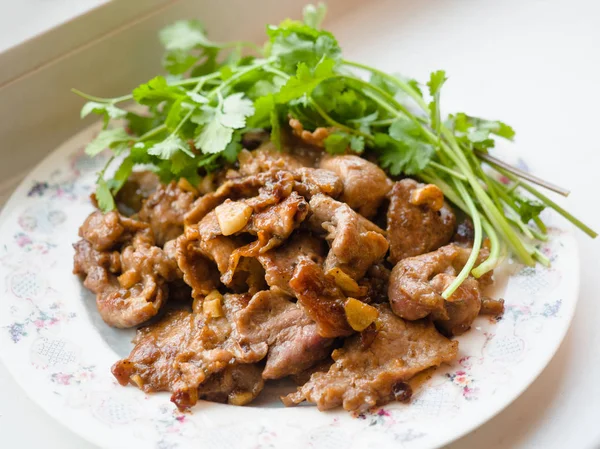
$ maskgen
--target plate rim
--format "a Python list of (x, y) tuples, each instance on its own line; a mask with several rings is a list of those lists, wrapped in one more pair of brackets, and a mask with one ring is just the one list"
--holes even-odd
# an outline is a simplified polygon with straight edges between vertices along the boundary
[[(552, 348), (545, 356), (534, 374), (529, 376), (507, 401), (501, 401), (501, 405), (492, 408), (491, 413), (480, 413), (480, 419), (471, 422), (460, 431), (455, 433), (449, 438), (442, 439), (438, 438), (431, 442), (430, 448), (439, 448), (453, 443), (477, 429), (505, 410), (533, 384), (547, 367), (563, 344), (565, 337), (571, 326), (580, 297), (581, 279), (581, 256), (579, 243), (574, 236), (576, 231), (573, 225), (565, 221), (561, 222), (560, 229), (571, 237), (572, 248), (575, 265), (569, 274), (571, 287), (567, 292), (568, 298), (564, 302), (570, 305), (562, 320), (563, 324)], [(11, 214), (17, 203), (19, 197), (23, 195), (40, 170), (58, 153), (68, 149), (75, 150), (74, 145), (81, 136), (100, 126), (98, 121), (77, 132), (50, 151), (32, 168), (13, 191), (0, 212), (0, 230), (11, 218)], [(79, 427), (70, 425), (67, 418), (55, 415), (47, 401), (37, 401), (32, 391), (25, 387), (26, 381), (18, 375), (18, 367), (10, 363), (10, 357), (0, 344), (0, 360), (14, 381), (34, 404), (42, 409), (54, 421), (83, 439), (87, 442), (102, 447), (108, 447), (90, 433)]]

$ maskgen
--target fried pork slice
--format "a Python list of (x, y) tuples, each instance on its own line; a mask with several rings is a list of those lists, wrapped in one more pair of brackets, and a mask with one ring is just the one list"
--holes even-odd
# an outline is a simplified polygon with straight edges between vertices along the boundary
[(342, 179), (343, 189), (340, 199), (362, 215), (367, 218), (371, 218), (376, 214), (379, 207), (392, 187), (392, 181), (388, 178), (383, 170), (376, 165), (358, 156), (350, 155), (344, 155), (340, 156), (326, 157), (320, 162), (320, 168), (334, 172)]
[(382, 261), (388, 249), (388, 243), (384, 235), (384, 231), (367, 219), (355, 212), (347, 205), (322, 194), (317, 194), (311, 198), (309, 203), (311, 214), (308, 220), (309, 228), (315, 232), (322, 233), (327, 232), (326, 238), (330, 243), (330, 249), (325, 262), (325, 270), (328, 271), (334, 268), (339, 268), (356, 280), (361, 279), (372, 265)]
[(405, 382), (423, 370), (454, 360), (457, 354), (458, 342), (449, 340), (440, 334), (429, 321), (409, 322), (397, 317), (387, 305), (378, 305), (380, 328), (370, 346), (364, 347), (358, 334), (348, 338), (342, 348), (334, 351), (332, 357), (335, 362), (327, 372), (315, 372), (308, 382), (299, 388), (297, 392), (282, 398), (285, 405), (294, 405), (306, 400), (315, 403), (320, 411), (340, 406), (349, 411), (364, 411), (376, 405), (382, 405), (396, 399), (396, 394), (402, 397), (405, 390)]
[[(74, 245), (75, 252), (73, 273), (84, 277), (84, 286), (96, 294), (96, 304), (102, 319), (109, 325), (121, 328), (134, 327), (155, 316), (165, 302), (168, 296), (168, 283), (182, 277), (176, 263), (160, 248), (154, 245), (153, 235), (147, 224), (120, 216), (115, 211), (103, 216), (95, 212), (85, 221), (80, 234), (91, 240), (83, 239)], [(90, 228), (97, 224), (95, 231)], [(126, 235), (128, 240), (123, 241)]]
[[(459, 335), (468, 330), (481, 309), (481, 286), (490, 282), (491, 273), (478, 280), (469, 276), (455, 292), (451, 297), (446, 300), (440, 295), (451, 284), (465, 264), (470, 254), (471, 249), (454, 244), (450, 244), (430, 253), (404, 259), (397, 263), (391, 273), (388, 290), (388, 296), (392, 309), (398, 316), (410, 320), (416, 320), (431, 315), (439, 329), (448, 335)], [(487, 255), (487, 250), (483, 249), (479, 255), (479, 262), (483, 261)]]
[(79, 229), (79, 236), (90, 243), (93, 248), (98, 251), (104, 251), (112, 249), (127, 241), (137, 232), (149, 228), (146, 223), (133, 219), (125, 217), (116, 211), (112, 211), (104, 214), (100, 211), (95, 211), (89, 215)]
[(258, 255), (258, 259), (265, 271), (265, 279), (269, 287), (278, 289), (292, 296), (296, 295), (289, 284), (296, 267), (301, 260), (310, 260), (320, 265), (323, 263), (326, 252), (326, 245), (324, 241), (306, 232), (299, 231), (293, 234), (292, 236), (286, 243), (279, 247)]
[(421, 184), (411, 179), (405, 179), (395, 183), (388, 195), (390, 202), (387, 214), (387, 236), (390, 243), (390, 255), (388, 260), (394, 264), (403, 259), (433, 251), (450, 242), (456, 227), (456, 220), (453, 210), (444, 199), (443, 194), (437, 186)]
[(305, 219), (309, 210), (307, 201), (294, 191), (289, 196), (279, 203), (251, 215), (247, 224), (240, 232), (240, 234), (248, 233), (257, 237), (254, 242), (234, 250), (231, 255), (227, 272), (220, 278), (226, 285), (231, 282), (242, 258), (253, 258), (283, 244)]
[(329, 355), (333, 340), (321, 337), (317, 331), (317, 326), (304, 312), (300, 306), (293, 302), (284, 294), (272, 291), (263, 291), (254, 295), (248, 306), (238, 312), (236, 316), (236, 326), (241, 344), (259, 345), (266, 343), (269, 347), (265, 368), (261, 376), (266, 379), (277, 379), (304, 371)]
[(347, 320), (344, 306), (347, 299), (333, 277), (325, 274), (321, 266), (310, 260), (302, 260), (297, 265), (289, 284), (305, 313), (316, 323), (318, 333), (323, 337), (332, 338), (350, 335), (354, 332)]
[[(207, 316), (203, 313), (192, 313), (185, 311), (172, 312), (160, 321), (138, 331), (134, 348), (128, 357), (115, 363), (112, 368), (112, 373), (121, 385), (134, 384), (146, 392), (168, 391), (172, 393), (171, 399), (181, 410), (192, 406), (198, 401), (198, 387), (213, 376), (236, 364), (254, 363), (265, 357), (267, 352), (266, 345), (240, 345), (235, 337), (236, 333), (232, 325), (234, 314), (247, 305), (249, 299), (248, 295), (225, 294), (220, 305), (223, 314), (213, 312), (220, 307), (212, 308), (212, 314), (222, 316)], [(250, 385), (244, 382), (244, 391)], [(208, 394), (209, 388), (203, 391)]]
[(167, 185), (160, 185), (154, 193), (144, 202), (139, 214), (139, 219), (149, 223), (154, 234), (158, 246), (162, 247), (168, 241), (176, 238), (183, 233), (183, 225), (184, 217), (194, 201), (194, 193), (182, 190), (174, 181)]
[(262, 368), (255, 364), (239, 364), (235, 365), (228, 365), (224, 370), (210, 376), (207, 381), (201, 384), (198, 389), (198, 398), (214, 402), (227, 403), (231, 405), (247, 405), (257, 397), (264, 387), (264, 381), (261, 374)]
[(343, 184), (339, 176), (335, 173), (329, 170), (306, 167), (302, 167), (293, 171), (293, 175), (297, 182), (294, 189), (309, 200), (314, 195), (321, 193), (329, 196), (335, 198), (339, 196), (343, 190)]
[(238, 156), (239, 168), (239, 173), (243, 176), (247, 176), (256, 175), (260, 173), (276, 170), (292, 170), (300, 168), (311, 162), (296, 157), (289, 152), (285, 151), (279, 151), (272, 142), (267, 141), (258, 148), (252, 151), (242, 150)]
[(198, 198), (184, 217), (184, 223), (188, 225), (197, 223), (212, 210), (227, 200), (253, 199), (248, 203), (257, 211), (279, 202), (290, 195), (295, 184), (292, 174), (286, 171), (270, 171), (248, 176), (231, 179), (225, 182), (214, 192), (210, 192)]

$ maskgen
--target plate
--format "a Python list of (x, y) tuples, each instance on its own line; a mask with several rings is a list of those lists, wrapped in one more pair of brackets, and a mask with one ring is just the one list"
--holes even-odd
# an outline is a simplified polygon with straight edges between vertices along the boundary
[(323, 413), (310, 406), (283, 408), (276, 397), (291, 386), (281, 383), (264, 392), (254, 405), (241, 407), (201, 402), (189, 413), (180, 413), (169, 401), (169, 394), (145, 395), (136, 388), (119, 386), (110, 372), (110, 365), (130, 351), (133, 331), (108, 328), (96, 314), (94, 297), (72, 273), (73, 244), (77, 239), (77, 229), (92, 209), (89, 199), (98, 169), (103, 165), (102, 157), (89, 159), (82, 150), (100, 129), (94, 125), (72, 138), (45, 159), (19, 186), (0, 216), (0, 356), (23, 390), (53, 417), (89, 441), (103, 447), (200, 448), (269, 448), (273, 447), (350, 448), (434, 448), (453, 441), (491, 418), (518, 397), (546, 366), (562, 341), (575, 310), (579, 280), (578, 252), (572, 230), (554, 215), (544, 217), (550, 225), (550, 239), (540, 249), (552, 260), (552, 267), (525, 267), (510, 260), (497, 270), (496, 295), (506, 299), (506, 312), (499, 321), (479, 316), (470, 332), (460, 337), (459, 357), (453, 365), (442, 367), (416, 392), (410, 405), (394, 403), (356, 416), (340, 410)]

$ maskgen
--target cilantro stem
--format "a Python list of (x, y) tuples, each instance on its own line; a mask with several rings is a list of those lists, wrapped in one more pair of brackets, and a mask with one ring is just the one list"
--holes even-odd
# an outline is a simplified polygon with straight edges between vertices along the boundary
[(407, 83), (395, 77), (384, 72), (364, 64), (346, 60), (342, 60), (343, 64), (353, 67), (359, 68), (378, 75), (386, 79), (395, 84), (408, 94), (424, 111), (428, 111), (428, 106), (421, 96)]
[(363, 137), (373, 143), (373, 137), (369, 134), (356, 129), (351, 128), (338, 122), (326, 113), (321, 107), (314, 99), (315, 98), (310, 97), (309, 100), (310, 103), (314, 108), (323, 118), (330, 126), (338, 128), (345, 131), (350, 134), (355, 134), (359, 135)]
[(473, 221), (474, 231), (474, 237), (472, 249), (468, 259), (463, 268), (450, 285), (446, 288), (442, 294), (443, 299), (449, 299), (469, 275), (477, 260), (482, 241), (482, 226), (481, 217), (471, 197), (462, 182), (455, 180), (454, 185), (455, 183), (456, 188), (469, 210), (469, 213)]
[[(519, 187), (525, 189), (544, 203), (553, 209), (592, 238), (595, 238), (599, 235), (593, 230), (549, 198), (527, 183), (521, 181)], [(503, 168), (490, 161), (485, 161), (489, 164), (496, 170), (514, 182), (518, 181), (517, 177)]]
[(488, 258), (472, 270), (471, 273), (475, 278), (478, 278), (497, 267), (501, 261), (501, 250), (502, 246), (497, 234), (493, 227), (488, 220), (482, 217), (482, 223), (483, 229), (490, 241), (490, 254)]
[[(442, 134), (449, 143), (443, 142), (441, 146), (452, 160), (468, 179), (471, 186), (484, 211), (490, 220), (498, 226), (515, 253), (526, 265), (533, 266), (535, 263), (529, 252), (525, 248), (522, 241), (509, 224), (503, 214), (496, 206), (481, 186), (477, 178), (471, 169), (466, 158), (456, 143), (452, 134), (447, 128), (442, 126)], [(435, 142), (438, 139), (427, 129), (429, 138)]]
[(90, 101), (101, 103), (105, 103), (116, 104), (116, 103), (132, 99), (132, 95), (127, 95), (119, 97), (111, 98), (104, 98), (91, 95), (74, 88), (72, 88), (71, 91), (81, 97)]
[(145, 133), (136, 140), (141, 141), (143, 141), (155, 136), (156, 135), (167, 129), (166, 125), (162, 124)]
[(432, 160), (432, 161), (429, 162), (429, 165), (454, 177), (460, 180), (464, 181), (468, 181), (467, 177), (460, 173), (447, 167)]

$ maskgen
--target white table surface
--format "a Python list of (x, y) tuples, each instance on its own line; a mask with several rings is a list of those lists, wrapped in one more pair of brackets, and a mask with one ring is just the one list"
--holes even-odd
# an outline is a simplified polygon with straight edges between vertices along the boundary
[[(429, 0), (400, 2), (389, 0), (376, 3), (373, 7), (350, 12), (330, 24), (346, 49), (346, 55), (390, 70), (401, 68), (422, 79), (431, 69), (444, 68), (451, 77), (444, 98), (445, 104), (476, 114), (506, 119), (517, 129), (517, 147), (539, 175), (570, 188), (574, 192), (564, 204), (593, 227), (600, 230), (599, 195), (600, 144), (597, 137), (600, 106), (600, 3), (596, 0), (472, 0)], [(579, 234), (582, 276), (579, 304), (569, 333), (553, 360), (529, 389), (509, 407), (479, 429), (450, 445), (450, 449), (509, 448), (600, 448), (600, 331), (597, 323), (600, 312), (599, 243)], [(88, 449), (94, 447), (56, 423), (27, 397), (0, 363), (0, 432), (3, 448)], [(75, 3), (92, 5), (99, 2), (38, 1), (28, 0), (21, 3), (52, 5), (52, 15), (57, 24), (80, 10)], [(0, 49), (12, 45), (10, 27), (14, 22), (8, 19), (2, 4), (0, 43)], [(45, 19), (34, 15), (22, 15), (23, 9), (16, 9), (15, 17), (47, 24)]]

